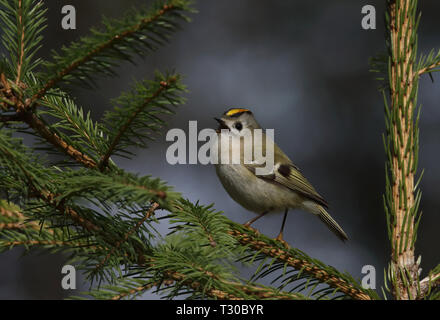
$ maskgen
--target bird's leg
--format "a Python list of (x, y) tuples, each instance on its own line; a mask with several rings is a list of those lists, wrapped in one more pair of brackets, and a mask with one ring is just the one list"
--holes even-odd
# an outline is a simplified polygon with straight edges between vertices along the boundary
[(259, 234), (259, 231), (256, 229), (251, 227), (250, 225), (260, 218), (264, 216), (267, 212), (264, 212), (259, 215), (251, 219), (245, 223), (244, 222), (243, 226), (252, 230), (256, 233)]
[(281, 228), (279, 233), (275, 240), (279, 241), (287, 248), (289, 248), (289, 246), (285, 240), (283, 238), (283, 231), (285, 224), (287, 216), (288, 210), (289, 209), (286, 209), (284, 215)]

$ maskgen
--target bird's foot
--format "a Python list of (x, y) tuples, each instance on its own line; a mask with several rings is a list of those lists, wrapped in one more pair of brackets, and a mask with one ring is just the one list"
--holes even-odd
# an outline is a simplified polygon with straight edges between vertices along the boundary
[(283, 239), (283, 235), (281, 234), (279, 234), (274, 240), (281, 242), (281, 243), (287, 250), (290, 249), (290, 245)]
[(250, 226), (251, 225), (246, 223), (242, 225), (244, 226), (243, 227), (252, 231), (258, 236), (260, 235), (260, 234), (259, 230), (256, 229)]

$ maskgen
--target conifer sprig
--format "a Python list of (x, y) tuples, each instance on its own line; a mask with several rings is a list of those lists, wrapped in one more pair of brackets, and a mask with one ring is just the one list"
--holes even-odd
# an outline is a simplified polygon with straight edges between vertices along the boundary
[(431, 51), (427, 56), (423, 56), (419, 59), (418, 72), (418, 76), (428, 73), (436, 72), (440, 71), (440, 50), (438, 50), (436, 54), (435, 50), (431, 50)]
[(154, 139), (153, 134), (164, 126), (165, 122), (160, 115), (175, 114), (173, 109), (185, 101), (179, 96), (185, 91), (185, 87), (180, 83), (180, 76), (175, 74), (171, 75), (163, 75), (157, 72), (154, 80), (141, 82), (136, 83), (131, 91), (124, 93), (119, 97), (113, 101), (115, 108), (104, 115), (105, 130), (109, 140), (107, 149), (101, 159), (98, 165), (100, 169), (108, 165), (108, 161), (111, 155), (115, 154), (126, 157), (131, 154), (128, 148), (135, 147), (146, 148), (146, 140), (150, 140)]
[(92, 119), (90, 112), (85, 113), (83, 108), (76, 105), (75, 101), (64, 92), (60, 90), (53, 90), (51, 94), (46, 96), (40, 100), (40, 106), (37, 111), (38, 117), (47, 119), (51, 122), (50, 129), (53, 132), (69, 145), (78, 150), (84, 155), (89, 155), (91, 159), (95, 162), (103, 155), (107, 146), (107, 139), (103, 131), (102, 125), (98, 122)]
[(179, 27), (179, 22), (190, 21), (185, 13), (193, 11), (190, 7), (191, 1), (185, 0), (169, 0), (167, 1), (157, 1), (151, 9), (136, 8), (127, 13), (122, 19), (104, 19), (102, 29), (92, 29), (90, 36), (82, 38), (81, 40), (61, 49), (61, 53), (53, 52), (52, 62), (45, 63), (46, 71), (41, 77), (44, 81), (44, 85), (37, 89), (32, 99), (32, 103), (45, 95), (47, 91), (61, 82), (67, 83), (76, 82), (87, 84), (93, 83), (93, 75), (99, 74), (114, 75), (112, 68), (122, 60), (132, 61), (133, 55), (142, 55), (149, 51), (153, 51), (168, 41), (170, 37)]
[(19, 0), (15, 1), (5, 0), (0, 0), (0, 28), (2, 32), (1, 42), (3, 46), (9, 54), (9, 64), (5, 69), (9, 78), (13, 78), (16, 85), (20, 84), (29, 72), (36, 68), (41, 63), (41, 59), (34, 57), (37, 51), (41, 46), (42, 37), (41, 33), (46, 27), (46, 21), (45, 14), (47, 10), (43, 6), (43, 2), (39, 0)]
[[(283, 279), (280, 288), (284, 288), (288, 285), (296, 281), (305, 279), (305, 282), (301, 282), (303, 290), (310, 289), (310, 294), (316, 295), (320, 292), (313, 292), (315, 288), (309, 282), (313, 280), (318, 281), (314, 283), (326, 284), (329, 288), (323, 296), (326, 296), (337, 293), (359, 300), (368, 300), (377, 299), (378, 297), (373, 291), (364, 289), (353, 277), (346, 273), (342, 273), (332, 267), (327, 265), (316, 259), (310, 257), (300, 250), (293, 248), (286, 249), (283, 245), (263, 235), (257, 233), (240, 225), (231, 222), (229, 233), (238, 240), (241, 245), (247, 246), (251, 253), (244, 257), (244, 261), (251, 262), (262, 261), (253, 279), (257, 279), (264, 277), (277, 271), (282, 269), (282, 273), (276, 280)], [(290, 269), (294, 269), (286, 277), (286, 272)], [(298, 290), (299, 286), (294, 288)]]
[[(0, 219), (0, 252), (21, 246), (28, 250), (39, 247), (70, 253), (70, 261), (83, 271), (92, 283), (98, 283), (87, 296), (99, 299), (121, 299), (135, 297), (150, 289), (168, 299), (186, 295), (191, 298), (226, 299), (351, 299), (371, 300), (379, 298), (374, 291), (365, 289), (353, 277), (309, 256), (298, 249), (284, 247), (281, 243), (234, 223), (212, 207), (181, 199), (179, 193), (159, 179), (127, 172), (117, 166), (112, 157), (117, 156), (130, 157), (134, 147), (146, 148), (148, 143), (166, 123), (166, 116), (174, 113), (174, 108), (184, 102), (182, 95), (185, 91), (178, 74), (157, 74), (153, 80), (137, 82), (132, 88), (113, 101), (114, 109), (106, 112), (102, 121), (96, 121), (59, 86), (71, 83), (92, 84), (96, 74), (113, 75), (116, 64), (154, 50), (165, 43), (192, 11), (187, 0), (158, 1), (150, 10), (134, 10), (121, 19), (105, 20), (103, 28), (55, 53), (42, 72), (37, 68), (40, 60), (34, 58), (41, 41), (40, 33), (44, 26), (44, 8), (34, 0), (1, 1), (0, 23), (4, 29), (3, 44), (9, 52), (9, 57), (0, 57)], [(440, 56), (432, 52), (425, 57), (417, 58), (417, 35), (416, 0), (389, 0), (389, 60), (382, 61), (382, 68), (389, 76), (386, 87), (390, 90), (390, 102), (386, 106), (387, 132), (385, 143), (388, 156), (387, 192), (385, 196), (388, 229), (393, 250), (393, 259), (387, 274), (397, 298), (439, 299), (439, 268), (435, 267), (424, 280), (418, 281), (419, 261), (402, 266), (401, 257), (412, 257), (420, 215), (419, 211), (420, 193), (416, 193), (418, 182), (412, 183), (417, 168), (418, 134), (417, 82), (420, 75), (438, 70)], [(56, 167), (25, 146), (15, 135), (24, 123), (31, 128), (24, 130), (39, 135), (42, 140), (74, 161), (63, 167)], [(237, 267), (237, 260), (257, 268), (252, 278), (243, 280)], [(165, 235), (157, 233), (156, 226), (165, 217), (171, 225), (171, 234)], [(270, 275), (276, 276), (269, 287), (255, 282)], [(83, 168), (71, 168), (75, 163)]]
[[(421, 215), (420, 205), (421, 197), (420, 182), (423, 172), (417, 177), (419, 145), (419, 130), (420, 108), (417, 104), (419, 83), (419, 79), (422, 74), (439, 71), (440, 61), (440, 53), (433, 50), (428, 55), (418, 54), (418, 35), (417, 31), (421, 16), (417, 8), (418, 0), (387, 0), (386, 24), (387, 28), (387, 54), (372, 60), (373, 71), (381, 73), (380, 80), (385, 81), (381, 89), (384, 99), (386, 133), (383, 138), (387, 160), (386, 165), (386, 191), (384, 195), (384, 203), (388, 234), (392, 248), (391, 259), (388, 269), (385, 273), (385, 288), (392, 294), (395, 299), (415, 299), (428, 298), (426, 288), (435, 283), (430, 281), (428, 277), (419, 281), (421, 273), (420, 265), (421, 255), (416, 260), (415, 247)], [(437, 274), (433, 269), (429, 274)], [(437, 295), (435, 291), (429, 298)]]

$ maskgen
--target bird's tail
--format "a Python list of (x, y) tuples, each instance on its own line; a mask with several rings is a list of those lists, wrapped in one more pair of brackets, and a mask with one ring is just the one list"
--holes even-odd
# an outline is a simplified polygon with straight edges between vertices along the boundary
[(318, 212), (318, 217), (327, 225), (330, 230), (334, 233), (343, 241), (349, 240), (347, 235), (339, 225), (330, 215), (321, 205), (317, 205), (319, 213)]

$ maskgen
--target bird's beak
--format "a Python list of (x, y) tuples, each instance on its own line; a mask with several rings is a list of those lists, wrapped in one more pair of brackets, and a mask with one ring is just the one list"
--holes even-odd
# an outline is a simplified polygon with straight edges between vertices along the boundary
[(228, 127), (223, 120), (218, 118), (214, 118), (219, 124), (219, 126), (216, 131), (218, 133), (220, 133), (221, 129), (229, 129)]

